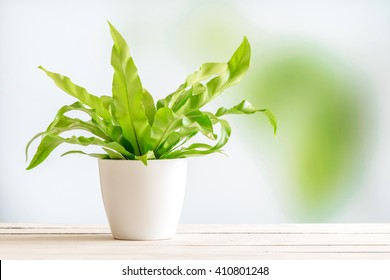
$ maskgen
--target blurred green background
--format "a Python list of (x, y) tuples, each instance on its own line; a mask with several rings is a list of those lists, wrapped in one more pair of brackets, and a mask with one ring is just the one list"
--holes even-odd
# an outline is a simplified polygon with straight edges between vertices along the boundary
[[(271, 108), (278, 118), (279, 128), (276, 138), (271, 136), (266, 126), (257, 119), (237, 121), (237, 125), (253, 132), (252, 136), (246, 140), (252, 145), (251, 149), (261, 157), (273, 158), (268, 168), (276, 188), (279, 188), (286, 205), (282, 206), (298, 221), (324, 221), (336, 214), (346, 201), (360, 186), (361, 173), (365, 166), (367, 154), (366, 150), (370, 145), (370, 136), (373, 132), (369, 124), (375, 116), (368, 79), (353, 66), (354, 61), (350, 61), (334, 48), (328, 48), (309, 36), (290, 34), (297, 32), (271, 32), (261, 25), (254, 26), (253, 21), (261, 21), (266, 11), (256, 14), (257, 11), (277, 6), (265, 1), (242, 1), (213, 1), (213, 5), (206, 1), (196, 3), (180, 25), (180, 32), (186, 33), (192, 39), (175, 43), (185, 54), (192, 53), (194, 57), (198, 58), (197, 52), (215, 57), (235, 40), (244, 34), (250, 33), (253, 51), (252, 62), (248, 77), (238, 89), (231, 89), (235, 96), (223, 97), (221, 103), (245, 99), (251, 100), (257, 107)], [(305, 1), (295, 4), (279, 3), (279, 11), (273, 10), (270, 16), (275, 17), (274, 21), (288, 21), (292, 18), (281, 18), (287, 9), (292, 9), (291, 14), (299, 15), (321, 12), (322, 3), (315, 4)], [(342, 10), (345, 4), (335, 3), (332, 10), (323, 10), (323, 14), (337, 14), (338, 4)], [(312, 23), (308, 20), (303, 29), (308, 29)], [(251, 14), (252, 18), (248, 17), (248, 9), (252, 9)], [(350, 3), (349, 9), (356, 8)], [(257, 146), (266, 147), (258, 150)]]
[[(35, 67), (41, 64), (55, 71), (68, 75), (95, 94), (110, 93), (112, 71), (108, 62), (111, 46), (106, 20), (110, 20), (127, 39), (145, 87), (158, 99), (175, 90), (188, 74), (207, 61), (227, 61), (245, 34), (252, 45), (251, 68), (241, 84), (229, 90), (217, 100), (214, 108), (233, 105), (246, 98), (257, 107), (271, 109), (277, 117), (279, 127), (276, 137), (264, 117), (231, 117), (233, 135), (225, 150), (230, 157), (216, 156), (191, 160), (187, 194), (181, 222), (193, 223), (200, 222), (349, 222), (390, 221), (390, 177), (388, 173), (390, 130), (388, 120), (390, 53), (390, 2), (382, 0), (366, 1), (253, 1), (248, 0), (130, 1), (119, 0), (109, 1), (13, 1), (1, 0), (0, 5), (0, 89), (1, 93), (0, 122), (2, 134), (0, 145), (4, 160), (0, 166), (0, 221), (69, 221), (94, 222), (104, 220), (104, 214), (101, 208), (96, 166), (87, 158), (58, 159), (54, 156), (38, 170), (29, 173), (24, 170), (23, 150), (28, 139), (47, 124), (58, 107), (69, 99), (57, 92)], [(53, 178), (62, 178), (54, 189), (51, 182)], [(84, 208), (87, 200), (89, 207), (81, 216), (77, 211)], [(66, 209), (69, 199), (73, 202), (73, 210)], [(73, 176), (65, 176), (60, 172), (65, 169)], [(16, 113), (9, 105), (20, 106)], [(36, 185), (33, 190), (25, 182)]]

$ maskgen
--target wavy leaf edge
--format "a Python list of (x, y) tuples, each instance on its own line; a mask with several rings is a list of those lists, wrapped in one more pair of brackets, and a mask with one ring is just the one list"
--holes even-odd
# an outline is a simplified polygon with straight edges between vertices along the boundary
[[(114, 70), (112, 89), (112, 96), (97, 96), (90, 93), (84, 88), (72, 82), (69, 77), (47, 70), (42, 65), (38, 67), (64, 92), (77, 99), (75, 103), (61, 107), (52, 122), (45, 131), (38, 133), (27, 143), (25, 152), (28, 163), (28, 153), (32, 143), (41, 138), (37, 149), (27, 168), (29, 170), (39, 165), (59, 146), (63, 144), (79, 145), (83, 148), (90, 146), (99, 146), (104, 153), (87, 152), (82, 150), (69, 150), (61, 155), (81, 154), (97, 158), (121, 160), (141, 160), (146, 166), (148, 160), (181, 158), (185, 157), (200, 156), (216, 152), (223, 153), (222, 147), (228, 142), (231, 134), (231, 128), (228, 122), (221, 116), (236, 114), (250, 115), (260, 112), (266, 116), (276, 135), (277, 123), (274, 115), (270, 109), (255, 109), (247, 99), (230, 108), (221, 107), (214, 114), (200, 109), (215, 99), (227, 88), (239, 83), (249, 69), (251, 49), (248, 39), (245, 37), (228, 62), (203, 63), (198, 70), (188, 75), (177, 90), (155, 103), (152, 96), (143, 86), (126, 41), (110, 22), (108, 22), (111, 35), (114, 43), (110, 60)], [(63, 133), (80, 130), (90, 133), (92, 137), (80, 136), (63, 137)], [(70, 111), (82, 112), (86, 116), (87, 120), (67, 116)], [(216, 144), (193, 141), (195, 135), (201, 135), (211, 142), (216, 141)], [(219, 133), (214, 132), (219, 126)]]

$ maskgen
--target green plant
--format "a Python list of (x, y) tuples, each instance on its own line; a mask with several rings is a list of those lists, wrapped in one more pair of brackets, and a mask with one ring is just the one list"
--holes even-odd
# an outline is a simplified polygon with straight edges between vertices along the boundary
[[(36, 139), (41, 137), (40, 143), (35, 154), (27, 168), (31, 169), (42, 163), (57, 146), (64, 143), (85, 146), (100, 146), (105, 153), (98, 154), (94, 153), (88, 154), (79, 150), (71, 150), (62, 155), (80, 153), (99, 158), (112, 159), (140, 160), (146, 165), (148, 159), (167, 159), (203, 155), (221, 151), (222, 147), (227, 143), (231, 133), (230, 123), (219, 117), (230, 114), (252, 114), (256, 112), (261, 112), (265, 114), (276, 132), (276, 121), (271, 111), (267, 109), (256, 109), (246, 100), (231, 108), (219, 108), (215, 114), (199, 110), (205, 105), (221, 94), (223, 90), (238, 83), (248, 70), (251, 53), (250, 45), (246, 37), (227, 63), (204, 63), (199, 70), (189, 75), (183, 84), (175, 91), (155, 104), (152, 96), (142, 85), (135, 65), (126, 42), (117, 30), (109, 23), (112, 38), (114, 42), (112, 50), (111, 63), (114, 69), (112, 89), (112, 97), (104, 96), (98, 97), (89, 93), (86, 89), (75, 84), (67, 77), (47, 70), (41, 66), (39, 68), (45, 72), (55, 83), (60, 89), (79, 100), (74, 103), (60, 108), (54, 120), (44, 132), (40, 132), (31, 139), (26, 146), (26, 158), (30, 144)], [(212, 141), (216, 141), (215, 145), (203, 143), (194, 143), (183, 146), (199, 132)], [(72, 130), (83, 130), (91, 133), (94, 137), (74, 136), (67, 138), (60, 136), (64, 132)], [(88, 121), (76, 118), (71, 118), (66, 114), (71, 111), (81, 111), (88, 117)], [(215, 126), (220, 126), (219, 137), (214, 131)]]

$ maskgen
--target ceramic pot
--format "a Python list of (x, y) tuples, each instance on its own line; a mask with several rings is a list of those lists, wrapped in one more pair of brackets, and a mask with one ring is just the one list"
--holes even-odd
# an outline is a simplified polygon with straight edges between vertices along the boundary
[(175, 235), (181, 212), (184, 196), (186, 182), (187, 164), (187, 159), (149, 160), (146, 167), (141, 161), (135, 160), (116, 160), (98, 159), (99, 165), (100, 181), (103, 200), (106, 213), (114, 239), (139, 240), (145, 240), (168, 239), (173, 238)]

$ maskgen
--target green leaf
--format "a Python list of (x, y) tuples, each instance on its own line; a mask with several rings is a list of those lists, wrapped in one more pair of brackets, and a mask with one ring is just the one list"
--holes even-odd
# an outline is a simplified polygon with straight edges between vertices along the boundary
[(147, 165), (147, 160), (151, 160), (156, 159), (156, 158), (153, 151), (148, 151), (143, 155), (139, 156), (135, 156), (135, 159), (138, 160), (142, 161), (146, 167)]
[(186, 157), (199, 156), (209, 154), (216, 152), (222, 152), (221, 149), (228, 141), (231, 134), (231, 128), (229, 124), (226, 120), (220, 119), (211, 113), (207, 112), (203, 112), (208, 115), (211, 120), (220, 124), (220, 132), (217, 144), (213, 146), (207, 144), (201, 143), (195, 143), (187, 147), (182, 148), (178, 150), (173, 151), (169, 153), (164, 154), (161, 158), (179, 158)]
[(246, 73), (249, 67), (251, 55), (251, 48), (248, 40), (245, 36), (242, 42), (231, 58), (228, 63), (229, 73), (229, 78), (227, 83), (224, 87), (229, 87), (234, 85), (238, 83)]
[(107, 154), (110, 157), (108, 158), (115, 159), (121, 159), (125, 160), (126, 159), (121, 153), (114, 151), (110, 149), (104, 148), (102, 148)]
[(42, 70), (54, 81), (57, 86), (70, 95), (76, 98), (81, 102), (86, 105), (95, 110), (103, 119), (108, 120), (110, 119), (110, 114), (109, 112), (100, 98), (89, 93), (88, 93), (86, 89), (75, 84), (70, 80), (70, 78), (57, 73), (51, 72), (47, 70), (44, 67), (40, 66), (38, 68)]
[(86, 153), (82, 151), (78, 150), (73, 150), (62, 154), (61, 157), (66, 155), (73, 154), (81, 154), (96, 158), (105, 159), (110, 159), (110, 157), (106, 154), (89, 153)]
[(178, 131), (173, 133), (169, 135), (157, 151), (156, 154), (157, 156), (158, 154), (158, 158), (164, 158), (165, 156), (166, 155), (182, 146), (195, 136), (199, 131), (199, 129), (195, 127), (181, 127)]
[(104, 159), (122, 159), (120, 160), (126, 159), (124, 156), (119, 153), (112, 150), (106, 148), (102, 148), (106, 153), (107, 154), (88, 153), (78, 150), (72, 150), (65, 153), (60, 156), (63, 156), (71, 154), (81, 154), (97, 158)]
[(66, 116), (60, 116), (56, 121), (55, 127), (49, 131), (49, 133), (58, 135), (64, 132), (74, 130), (84, 130), (89, 132), (105, 140), (110, 141), (112, 140), (108, 135), (103, 132), (100, 128), (93, 123), (91, 122), (86, 122), (76, 118), (70, 118)]
[(157, 110), (155, 115), (154, 122), (151, 129), (151, 135), (147, 142), (146, 146), (148, 150), (154, 150), (158, 158), (158, 153), (156, 152), (159, 148), (161, 144), (165, 141), (167, 137), (181, 127), (181, 120), (176, 117), (171, 109), (167, 108), (161, 108)]
[[(117, 142), (122, 144), (122, 132), (120, 126), (115, 124), (113, 116), (112, 115), (110, 120), (102, 120), (98, 115), (95, 110), (92, 110), (84, 107), (80, 102), (75, 102), (77, 103), (72, 104), (70, 108), (70, 109), (77, 110), (81, 111), (87, 114), (91, 117), (91, 122), (95, 125), (109, 137), (112, 141)], [(107, 109), (111, 110), (112, 105), (113, 101), (111, 97)], [(132, 148), (128, 150), (132, 152)]]
[(143, 89), (142, 98), (142, 100), (145, 110), (146, 117), (148, 118), (149, 124), (151, 126), (153, 125), (154, 119), (156, 112), (156, 108), (154, 104), (154, 100), (150, 93), (145, 89)]
[(161, 106), (169, 106), (178, 115), (184, 115), (195, 110), (198, 110), (221, 94), (225, 89), (238, 83), (243, 78), (249, 67), (251, 53), (251, 49), (248, 41), (245, 36), (242, 42), (231, 58), (228, 63), (223, 63), (205, 64), (196, 72), (188, 76), (185, 83), (179, 87), (177, 91), (170, 95), (165, 100), (159, 101)]
[(134, 155), (129, 152), (122, 146), (118, 143), (114, 142), (106, 142), (98, 138), (94, 137), (89, 137), (79, 136), (81, 137), (72, 136), (72, 137), (64, 139), (64, 143), (75, 144), (81, 145), (84, 146), (94, 145), (99, 146), (113, 150), (125, 156), (129, 159), (134, 159)]
[(178, 132), (174, 132), (167, 136), (162, 142), (155, 150), (155, 152), (156, 158), (160, 158), (166, 153), (168, 153), (175, 148), (175, 146), (179, 144), (183, 139), (183, 135)]
[(45, 135), (47, 136), (43, 137), (33, 158), (30, 163), (26, 169), (29, 170), (35, 167), (44, 161), (55, 148), (64, 142), (62, 137), (60, 137), (56, 135)]
[(171, 109), (167, 108), (161, 108), (156, 112), (155, 121), (152, 127), (151, 136), (146, 146), (148, 150), (153, 150), (157, 159), (163, 154), (166, 153), (170, 150), (184, 138), (191, 134), (191, 137), (195, 135), (198, 131), (210, 139), (215, 140), (216, 136), (213, 131), (213, 126), (211, 121), (208, 116), (200, 111), (194, 111), (180, 118), (175, 115)]
[[(48, 127), (45, 132), (41, 132), (35, 135), (27, 144), (25, 152), (26, 154), (26, 162), (28, 159), (28, 150), (30, 146), (34, 140), (41, 136), (49, 135), (59, 135), (64, 132), (74, 130), (84, 130), (89, 132), (93, 134), (106, 140), (112, 140), (108, 134), (113, 134), (113, 132), (97, 115), (93, 110), (85, 108), (79, 101), (71, 105), (65, 105), (59, 109), (55, 118), (51, 124)], [(88, 115), (92, 117), (92, 121), (85, 122), (79, 119), (74, 118), (70, 118), (64, 115), (66, 113), (73, 110), (78, 110), (88, 114)]]
[(190, 113), (189, 113), (183, 117), (183, 123), (182, 121), (183, 126), (188, 128), (191, 127), (195, 127), (197, 131), (199, 131), (204, 135), (209, 138), (209, 139), (214, 140), (216, 139), (216, 135), (214, 133), (213, 129), (213, 125), (208, 115), (204, 114), (201, 111), (197, 110)]
[(40, 132), (38, 133), (30, 139), (26, 146), (25, 151), (26, 163), (28, 160), (28, 152), (29, 148), (31, 145), (36, 139), (46, 133), (44, 132)]
[(246, 100), (243, 100), (242, 102), (235, 106), (229, 109), (222, 107), (218, 109), (215, 115), (218, 117), (223, 115), (232, 114), (253, 114), (257, 112), (261, 112), (265, 114), (267, 117), (274, 130), (274, 134), (276, 134), (277, 128), (277, 122), (275, 117), (272, 112), (268, 109), (256, 109), (253, 107), (251, 103)]
[(263, 112), (267, 117), (269, 121), (269, 122), (273, 128), (274, 130), (274, 134), (276, 134), (277, 130), (277, 123), (276, 118), (272, 112), (271, 110), (267, 109), (266, 108)]
[(215, 75), (219, 75), (225, 72), (227, 67), (227, 63), (206, 63), (202, 64), (199, 70), (187, 76), (185, 84), (188, 87), (193, 85), (201, 81), (207, 80), (211, 78), (211, 77)]
[[(200, 69), (191, 74), (187, 76), (185, 83), (179, 86), (177, 90), (169, 95), (165, 98), (158, 101), (157, 108), (168, 107), (172, 108), (174, 104), (180, 104), (186, 101), (190, 96), (186, 90), (190, 87), (201, 82), (209, 79), (213, 76), (221, 74), (225, 71), (228, 67), (227, 63), (205, 63), (201, 65)], [(175, 105), (178, 107), (180, 105)]]
[(42, 139), (32, 160), (27, 168), (28, 170), (35, 167), (44, 161), (55, 148), (64, 143), (73, 144), (84, 146), (94, 145), (113, 150), (125, 156), (129, 159), (134, 159), (134, 155), (130, 153), (122, 146), (118, 143), (114, 142), (110, 142), (108, 143), (98, 138), (94, 137), (88, 137), (81, 136), (79, 137), (73, 136), (70, 138), (63, 138), (57, 135), (45, 135)]
[(222, 107), (218, 109), (215, 115), (218, 117), (223, 115), (230, 114), (253, 114), (260, 111), (264, 111), (266, 109), (255, 109), (251, 103), (246, 100), (244, 100), (237, 105), (229, 109)]
[(114, 68), (114, 72), (112, 90), (115, 109), (114, 113), (117, 121), (120, 125), (122, 129), (123, 137), (133, 146), (135, 155), (139, 156), (145, 153), (145, 144), (150, 136), (151, 128), (147, 117), (143, 100), (148, 98), (143, 89), (140, 79), (138, 75), (138, 71), (131, 56), (126, 42), (117, 30), (109, 23), (111, 34), (114, 44), (112, 49), (111, 64)]

